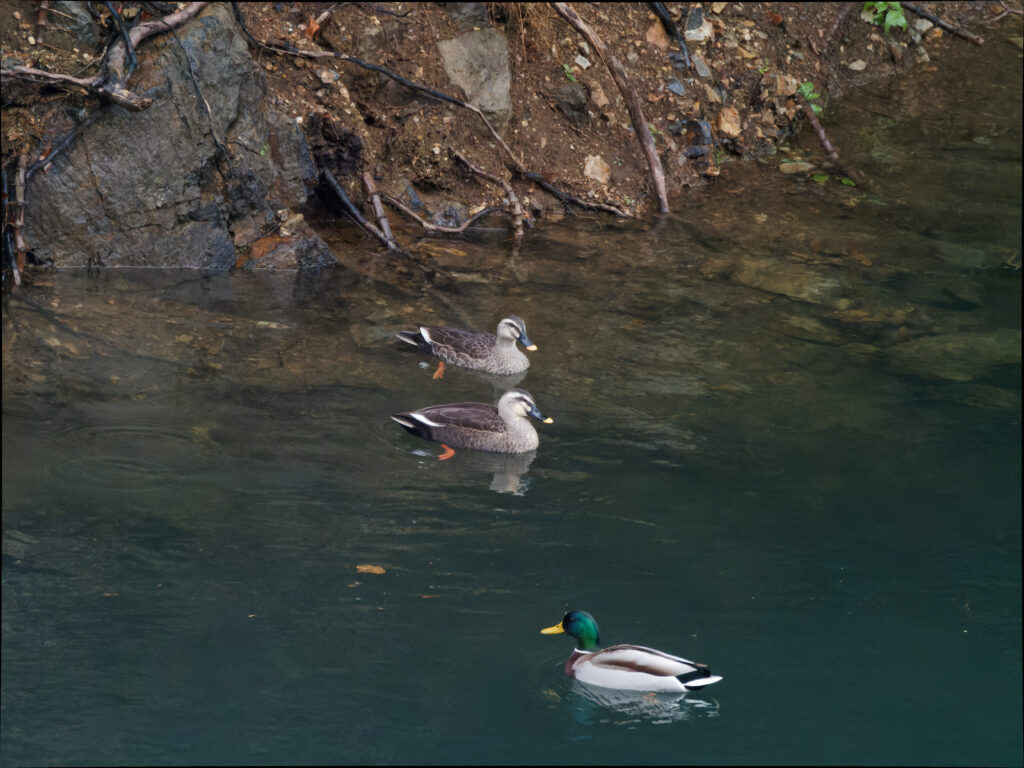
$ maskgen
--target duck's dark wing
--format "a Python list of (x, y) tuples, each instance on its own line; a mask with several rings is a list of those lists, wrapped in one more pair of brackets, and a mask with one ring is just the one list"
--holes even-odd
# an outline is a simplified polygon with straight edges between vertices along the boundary
[(477, 360), (487, 358), (493, 351), (497, 341), (494, 335), (486, 332), (445, 328), (421, 327), (420, 334), (430, 345), (432, 353), (443, 360), (456, 364), (464, 364), (468, 360)]
[(476, 402), (465, 402), (425, 407), (406, 414), (418, 422), (434, 428), (453, 427), (463, 430), (474, 430), (491, 433), (505, 431), (505, 426), (495, 406)]

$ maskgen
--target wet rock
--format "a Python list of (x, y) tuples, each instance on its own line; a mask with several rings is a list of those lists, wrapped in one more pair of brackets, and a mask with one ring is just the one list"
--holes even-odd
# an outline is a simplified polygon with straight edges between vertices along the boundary
[(719, 135), (728, 138), (735, 138), (739, 136), (741, 131), (740, 115), (734, 107), (723, 107), (717, 118)]
[[(49, 173), (37, 173), (29, 182), (25, 235), (37, 256), (59, 267), (127, 265), (229, 269), (236, 262), (231, 230), (237, 220), (271, 213), (265, 197), (279, 182), (272, 157), (270, 121), (263, 73), (255, 70), (245, 41), (229, 7), (213, 4), (177, 31), (177, 38), (192, 60), (197, 81), (210, 108), (214, 132), (230, 150), (233, 175), (225, 182), (205, 110), (200, 106), (182, 50), (174, 36), (157, 37), (129, 84), (135, 92), (154, 98), (151, 107), (138, 113), (113, 108), (55, 161)], [(297, 161), (280, 188), (296, 199), (302, 198), (302, 162)], [(278, 134), (284, 146), (292, 140)], [(133, 139), (145, 135), (145, 143)]]
[(674, 79), (668, 83), (667, 82), (666, 88), (671, 92), (677, 95), (682, 96), (686, 94), (686, 90), (682, 83), (678, 79)]
[(464, 91), (469, 102), (480, 109), (501, 127), (506, 126), (511, 116), (510, 75), (508, 50), (505, 36), (497, 29), (488, 28), (466, 32), (455, 39), (437, 42), (446, 72), (452, 83)]
[(1021, 331), (1017, 329), (999, 329), (989, 332), (965, 332), (915, 338), (887, 349), (890, 366), (898, 371), (926, 378), (945, 379), (956, 381), (969, 381), (992, 372), (1000, 366), (1021, 363)]
[(608, 183), (611, 173), (611, 169), (603, 159), (597, 155), (586, 156), (584, 167), (584, 175), (593, 180), (603, 185)]
[(326, 244), (298, 215), (289, 220), (291, 228), (282, 227), (282, 233), (268, 235), (252, 243), (248, 258), (240, 258), (238, 264), (247, 270), (266, 269), (278, 269), (312, 271), (338, 263)]

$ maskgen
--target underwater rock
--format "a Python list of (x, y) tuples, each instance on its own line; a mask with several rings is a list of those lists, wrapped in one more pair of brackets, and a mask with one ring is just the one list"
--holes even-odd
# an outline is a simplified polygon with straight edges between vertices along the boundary
[(1001, 366), (1021, 362), (1021, 331), (1017, 329), (998, 329), (988, 332), (964, 332), (921, 337), (902, 343), (887, 350), (891, 367), (901, 372), (928, 378), (938, 378), (959, 381), (969, 381), (989, 373)]

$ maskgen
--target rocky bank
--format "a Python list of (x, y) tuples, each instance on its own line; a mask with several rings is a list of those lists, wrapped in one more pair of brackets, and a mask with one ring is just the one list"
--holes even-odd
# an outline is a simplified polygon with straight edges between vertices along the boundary
[[(243, 3), (211, 3), (181, 28), (143, 41), (128, 88), (153, 103), (139, 112), (106, 103), (79, 87), (4, 74), (3, 163), (10, 179), (21, 155), (29, 157), (22, 233), (30, 262), (61, 267), (102, 266), (312, 269), (335, 261), (331, 251), (306, 220), (312, 205), (338, 206), (338, 195), (322, 182), (326, 169), (371, 222), (375, 218), (362, 176), (432, 224), (455, 225), (488, 206), (509, 210), (508, 192), (467, 172), (448, 151), (454, 148), (484, 170), (509, 180), (528, 220), (564, 206), (562, 200), (516, 172), (475, 113), (430, 95), (425, 88), (466, 101), (486, 116), (523, 167), (585, 203), (602, 203), (636, 216), (656, 209), (651, 178), (623, 97), (598, 53), (548, 5), (512, 3)], [(575, 8), (623, 65), (652, 132), (672, 205), (685, 205), (686, 189), (713, 182), (723, 163), (769, 154), (804, 123), (797, 92), (820, 93), (814, 103), (825, 105), (861, 83), (924, 66), (938, 66), (947, 47), (970, 44), (907, 12), (908, 29), (884, 31), (855, 3), (667, 3), (660, 7), (670, 24), (659, 18), (657, 4), (587, 4)], [(21, 66), (78, 76), (95, 74), (116, 28), (109, 13), (82, 2), (52, 2), (46, 18), (21, 2), (0, 2), (3, 67)], [(944, 19), (970, 28), (1002, 12), (989, 2), (926, 3)], [(389, 221), (419, 235), (419, 224), (390, 207)], [(146, 15), (141, 6), (126, 4), (122, 13), (129, 22)], [(357, 57), (378, 70), (331, 57), (331, 52)], [(423, 87), (412, 90), (399, 77)]]

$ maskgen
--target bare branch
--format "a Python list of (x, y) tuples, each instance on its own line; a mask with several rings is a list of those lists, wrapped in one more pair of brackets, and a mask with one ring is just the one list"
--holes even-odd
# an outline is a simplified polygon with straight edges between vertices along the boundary
[(430, 234), (449, 235), (463, 234), (465, 230), (481, 218), (492, 213), (498, 212), (505, 213), (500, 209), (494, 206), (485, 208), (457, 227), (434, 224), (425, 220), (396, 198), (384, 193), (383, 200), (397, 209), (415, 221)]

